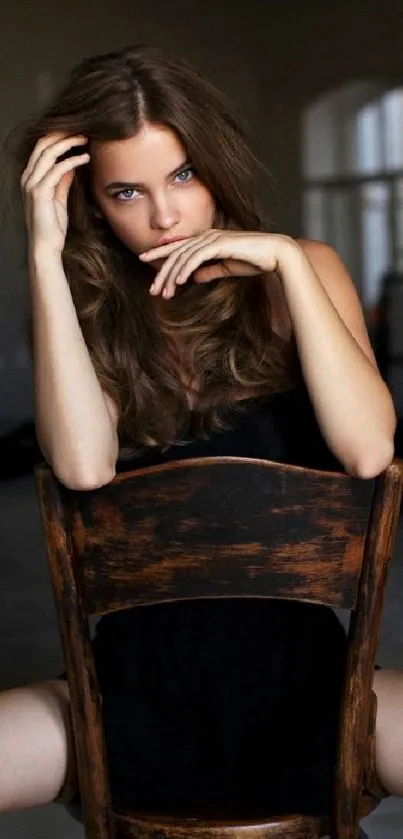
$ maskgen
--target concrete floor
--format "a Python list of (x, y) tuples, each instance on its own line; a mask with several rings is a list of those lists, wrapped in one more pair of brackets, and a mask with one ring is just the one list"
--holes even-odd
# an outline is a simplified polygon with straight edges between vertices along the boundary
[[(32, 477), (25, 477), (0, 483), (0, 539), (1, 569), (0, 612), (0, 689), (54, 677), (63, 667), (62, 658), (50, 586), (38, 507)], [(82, 839), (84, 830), (60, 806), (50, 805), (20, 812), (0, 815), (0, 839)], [(394, 560), (391, 564), (378, 659), (381, 666), (403, 668), (403, 520), (400, 525)], [(370, 839), (403, 839), (403, 799), (389, 798), (363, 824)]]

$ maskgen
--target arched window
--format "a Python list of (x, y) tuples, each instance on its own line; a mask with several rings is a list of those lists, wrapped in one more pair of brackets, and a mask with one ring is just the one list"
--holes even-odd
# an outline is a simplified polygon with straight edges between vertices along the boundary
[(352, 82), (342, 88), (329, 93), (312, 103), (302, 115), (303, 215), (305, 236), (326, 241), (338, 250), (352, 274), (366, 310), (373, 306), (379, 295), (381, 280), (386, 271), (396, 270), (403, 271), (403, 86), (390, 88), (385, 82)]

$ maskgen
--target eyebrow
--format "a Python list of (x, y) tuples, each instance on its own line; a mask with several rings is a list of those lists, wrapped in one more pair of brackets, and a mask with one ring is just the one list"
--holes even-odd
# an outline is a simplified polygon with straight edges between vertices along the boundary
[[(113, 189), (142, 188), (146, 186), (143, 182), (130, 182), (116, 181), (108, 183), (105, 187), (105, 191), (109, 191)], [(172, 171), (168, 174), (167, 179), (172, 177), (187, 167), (191, 165), (191, 161), (188, 158), (184, 161)]]

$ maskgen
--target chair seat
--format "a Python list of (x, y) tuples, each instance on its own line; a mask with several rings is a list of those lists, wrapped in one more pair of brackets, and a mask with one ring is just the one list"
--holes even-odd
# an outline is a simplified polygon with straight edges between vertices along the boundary
[[(115, 815), (116, 839), (180, 839), (184, 839), (190, 836), (194, 839), (237, 839), (242, 835), (242, 839), (275, 839), (279, 837), (283, 839), (328, 839), (329, 824), (327, 819), (303, 816), (289, 816), (265, 823), (247, 822), (238, 823), (222, 822), (205, 822), (194, 819), (175, 819), (164, 817), (158, 820), (153, 816), (147, 816), (146, 814), (122, 812)], [(368, 834), (360, 827), (357, 839), (369, 839)]]
[[(303, 837), (307, 839), (324, 839), (329, 836), (328, 832), (329, 828), (328, 819), (302, 816), (293, 816), (263, 823), (252, 821), (238, 823), (203, 821), (193, 818), (176, 818), (164, 816), (157, 818), (155, 814), (147, 814), (135, 812), (123, 811), (115, 814), (116, 839), (158, 839), (189, 836), (188, 828), (192, 827), (192, 839), (196, 839), (193, 829), (197, 830), (197, 837), (203, 837), (235, 839), (241, 830), (243, 839), (275, 839), (276, 835), (281, 835), (282, 839), (299, 839)], [(78, 799), (66, 806), (70, 815), (81, 824), (83, 820), (82, 809)], [(372, 800), (363, 798), (360, 819), (370, 813), (373, 808)], [(366, 832), (361, 828), (357, 839), (368, 839)], [(289, 826), (289, 832), (284, 833), (287, 822)]]
[[(204, 819), (199, 818), (123, 810), (114, 812), (116, 839), (241, 839), (277, 839), (326, 839), (329, 835), (329, 816), (310, 816), (297, 814), (284, 816), (271, 817), (266, 820), (230, 821), (222, 813), (222, 819)], [(376, 799), (370, 794), (363, 793), (360, 799), (359, 812), (359, 820), (369, 815), (378, 804), (380, 799)], [(367, 839), (367, 834), (360, 828), (358, 839)]]
[(178, 818), (152, 814), (124, 811), (115, 812), (116, 839), (191, 839), (241, 839), (276, 839), (320, 839), (328, 834), (329, 829), (328, 820), (320, 817), (293, 815), (269, 819), (263, 822), (249, 821), (238, 822), (222, 821), (205, 821), (194, 818)]

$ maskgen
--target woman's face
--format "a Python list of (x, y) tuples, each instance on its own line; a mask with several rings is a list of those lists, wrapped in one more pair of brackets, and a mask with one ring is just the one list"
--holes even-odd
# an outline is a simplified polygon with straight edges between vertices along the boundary
[[(170, 239), (190, 237), (201, 233), (213, 226), (215, 211), (215, 203), (211, 193), (198, 178), (187, 156), (186, 150), (175, 133), (167, 127), (146, 123), (138, 134), (127, 139), (110, 141), (92, 141), (90, 149), (93, 191), (99, 208), (118, 238), (137, 255)], [(152, 264), (158, 267), (164, 260), (157, 260)]]

